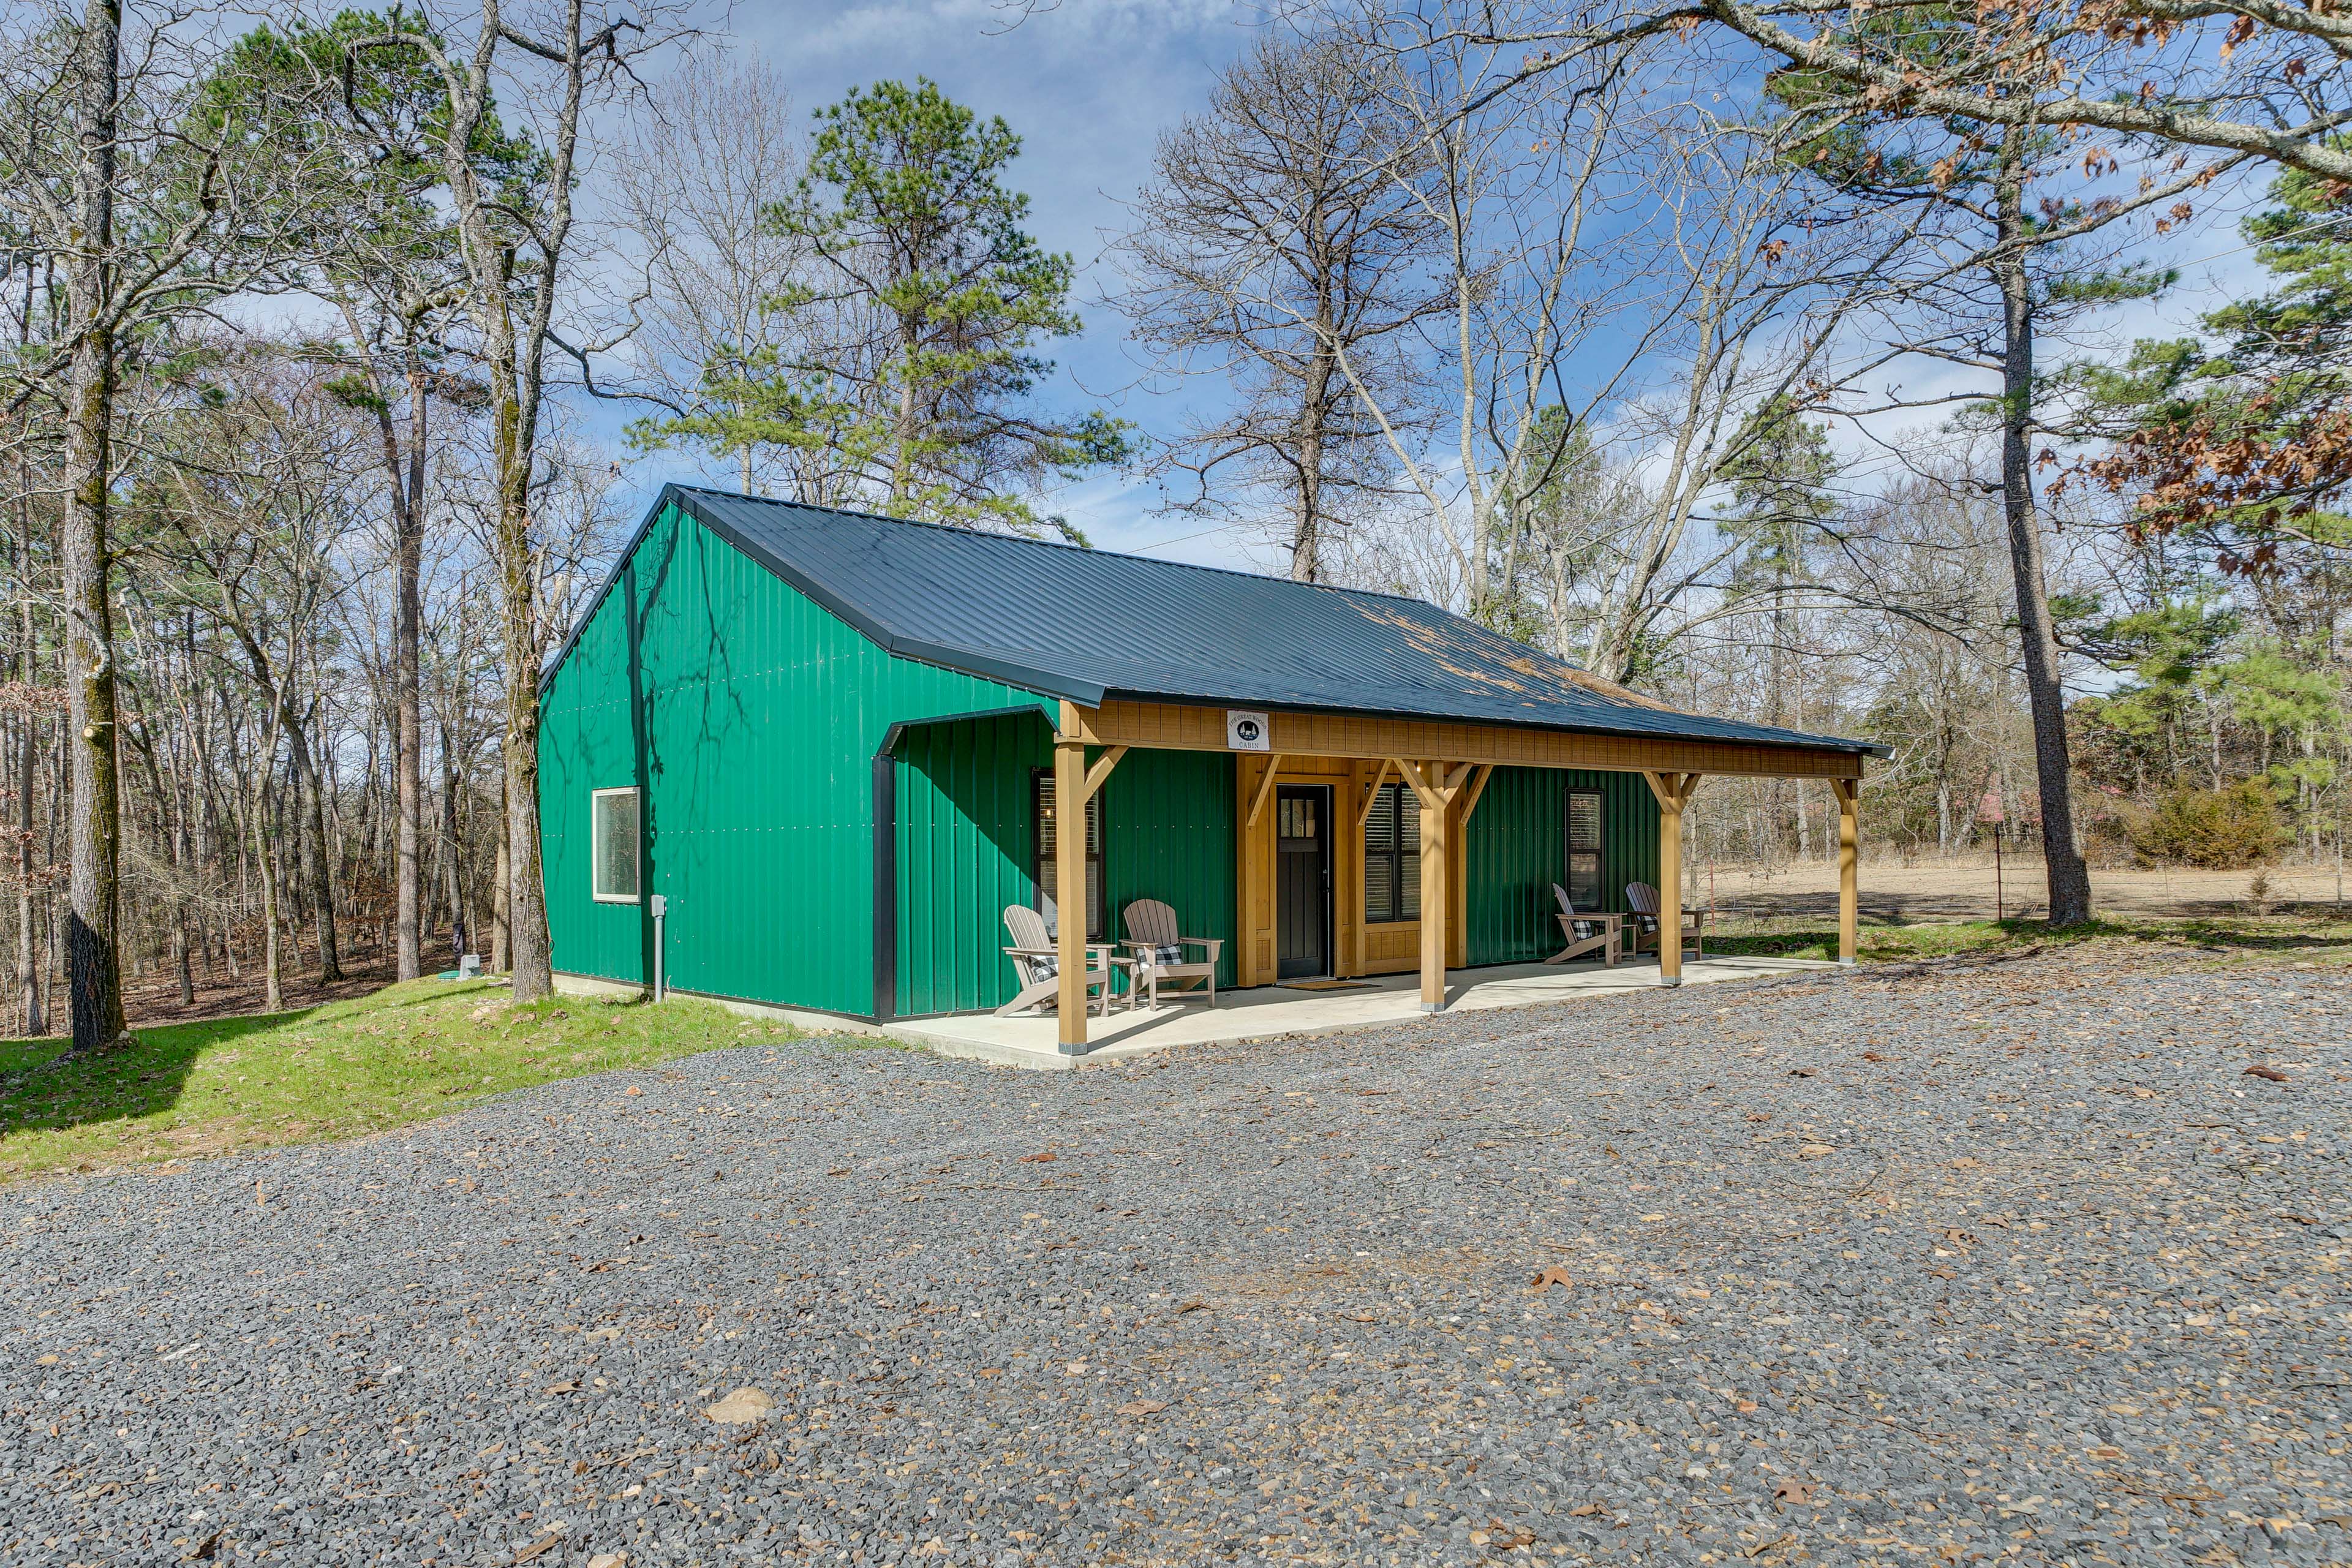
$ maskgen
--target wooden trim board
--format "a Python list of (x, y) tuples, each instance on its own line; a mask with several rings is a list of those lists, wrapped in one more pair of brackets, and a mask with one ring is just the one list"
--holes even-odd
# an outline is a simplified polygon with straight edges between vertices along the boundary
[[(1860, 778), (1864, 768), (1862, 754), (1756, 743), (1582, 733), (1460, 722), (1277, 711), (1269, 715), (1271, 752), (1291, 758), (1441, 758), (1450, 763), (1631, 772), (1811, 778)], [(1110, 700), (1095, 710), (1071, 707), (1088, 743), (1220, 752), (1228, 751), (1224, 710), (1188, 704)]]

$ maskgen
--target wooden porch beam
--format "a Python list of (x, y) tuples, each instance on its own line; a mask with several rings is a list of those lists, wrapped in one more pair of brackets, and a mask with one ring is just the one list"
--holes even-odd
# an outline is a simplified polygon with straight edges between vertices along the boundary
[(1081, 797), (1078, 804), (1083, 805), (1095, 795), (1114, 768), (1129, 749), (1127, 745), (1121, 744), (1108, 747), (1088, 770), (1086, 775)]
[[(1276, 711), (1269, 715), (1271, 748), (1280, 755), (1359, 759), (1441, 757), (1486, 764), (1608, 771), (1810, 778), (1860, 777), (1865, 760), (1859, 754), (1762, 743), (1646, 735), (1610, 735), (1436, 720), (1408, 720), (1335, 713)], [(1088, 743), (1215, 752), (1229, 752), (1223, 708), (1118, 699), (1079, 712)]]
[(1373, 807), (1393, 763), (1390, 759), (1382, 758), (1356, 815), (1355, 828), (1359, 837), (1363, 833)]
[(1283, 753), (1273, 753), (1268, 756), (1264, 775), (1254, 796), (1246, 819), (1248, 827), (1255, 827), (1272, 792), (1284, 758)]
[(1470, 784), (1460, 812), (1460, 819), (1465, 827), (1475, 810), (1494, 772), (1494, 764), (1480, 764)]

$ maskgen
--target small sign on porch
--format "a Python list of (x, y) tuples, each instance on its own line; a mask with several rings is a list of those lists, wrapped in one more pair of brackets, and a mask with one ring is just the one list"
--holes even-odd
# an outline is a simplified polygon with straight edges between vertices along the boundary
[(1226, 710), (1228, 749), (1245, 752), (1266, 752), (1270, 750), (1270, 725), (1267, 714), (1260, 711)]

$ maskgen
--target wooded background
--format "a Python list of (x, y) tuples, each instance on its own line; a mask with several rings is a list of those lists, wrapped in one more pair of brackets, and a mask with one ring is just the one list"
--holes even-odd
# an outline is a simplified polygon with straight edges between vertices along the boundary
[[(881, 81), (803, 106), (693, 6), (489, 0), (370, 13), (39, 1), (11, 7), (0, 36), (0, 247), (5, 247), (5, 782), (17, 1028), (101, 1048), (124, 1032), (126, 975), (148, 1005), (283, 1002), (288, 978), (406, 977), (481, 950), (530, 997), (550, 984), (535, 814), (536, 677), (632, 523), (617, 499), (647, 471), (718, 475), (751, 492), (1087, 542), (1055, 499), (1087, 475), (1121, 474), (1303, 580), (1410, 591), (1688, 708), (1893, 744), (1864, 796), (1870, 841), (1908, 856), (1967, 853), (1998, 832), (2044, 859), (2054, 922), (2089, 917), (2088, 858), (2225, 866), (2341, 858), (2346, 806), (2346, 295), (2349, 23), (2253, 4), (2021, 0), (2005, 9), (1787, 3), (1318, 4), (1277, 10), (1159, 147), (1085, 302), (1077, 263), (1031, 235), (1018, 126), (964, 109), (929, 81)], [(1834, 806), (1783, 783), (1714, 781), (1693, 807), (1694, 861), (1779, 864), (1832, 854)], [(2179, 291), (2184, 266), (2244, 246), (2265, 271), (2260, 294), (2192, 302), (2192, 332), (2119, 342), (2111, 324)], [(1054, 376), (1081, 304), (1129, 333), (1139, 383), (1098, 408)]]

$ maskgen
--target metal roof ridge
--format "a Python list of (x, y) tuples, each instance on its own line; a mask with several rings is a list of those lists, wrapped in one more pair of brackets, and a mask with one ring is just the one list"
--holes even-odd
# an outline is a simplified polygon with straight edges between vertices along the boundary
[[(1127, 551), (1105, 549), (1013, 533), (991, 532), (957, 524), (897, 517), (854, 509), (802, 502), (672, 482), (665, 488), (722, 499), (837, 515), (1048, 549), (1068, 551), (1095, 557), (1133, 561), (1169, 569), (1212, 574), (1349, 596), (1371, 597), (1417, 605), (1458, 619), (1468, 619), (1415, 595), (1404, 593), (1322, 583), (1304, 583), (1271, 574), (1181, 561), (1159, 559)], [(1583, 668), (1566, 660), (1559, 660), (1572, 668)]]

